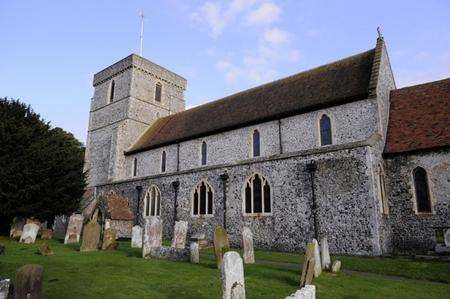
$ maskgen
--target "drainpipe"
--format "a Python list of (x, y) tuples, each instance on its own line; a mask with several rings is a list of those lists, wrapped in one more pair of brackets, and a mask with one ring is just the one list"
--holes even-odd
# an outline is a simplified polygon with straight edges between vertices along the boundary
[(315, 173), (317, 169), (317, 165), (315, 161), (310, 161), (306, 166), (306, 170), (310, 175), (311, 190), (312, 200), (312, 211), (314, 227), (314, 238), (319, 241), (319, 230), (318, 213), (317, 202), (315, 194), (315, 185), (314, 183)]
[(226, 172), (222, 174), (219, 177), (222, 182), (223, 190), (223, 226), (226, 231), (227, 228), (226, 216), (227, 204), (227, 195), (226, 191), (227, 187), (227, 182), (229, 177), (227, 173)]
[(179, 184), (180, 184), (178, 180), (172, 182), (172, 186), (174, 190), (175, 195), (174, 200), (174, 209), (173, 213), (174, 223), (177, 221), (177, 217), (178, 201), (178, 196)]
[(139, 223), (140, 218), (140, 214), (141, 198), (142, 186), (138, 185), (137, 187), (136, 185), (137, 197), (137, 204), (135, 220), (134, 223), (135, 221), (134, 225), (138, 225)]

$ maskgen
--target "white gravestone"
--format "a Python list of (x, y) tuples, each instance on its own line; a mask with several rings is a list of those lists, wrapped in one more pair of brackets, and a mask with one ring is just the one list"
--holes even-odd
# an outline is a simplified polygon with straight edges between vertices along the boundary
[(10, 279), (4, 279), (0, 280), (0, 299), (7, 299), (8, 297), (9, 290), (10, 284)]
[(244, 267), (242, 259), (238, 253), (233, 251), (229, 251), (224, 254), (223, 259), (221, 266), (222, 286), (223, 299), (245, 299)]
[(150, 217), (152, 218), (146, 219), (145, 224), (143, 240), (143, 257), (145, 257), (151, 252), (151, 248), (160, 247), (162, 246), (162, 221), (157, 217)]
[(175, 224), (174, 230), (174, 234), (171, 247), (173, 248), (184, 249), (186, 245), (186, 238), (187, 234), (188, 224), (186, 221), (177, 221)]
[(254, 255), (253, 236), (251, 231), (249, 227), (244, 227), (243, 230), (242, 234), (243, 238), (243, 250), (244, 248), (243, 259), (245, 264), (251, 264), (255, 262)]
[(447, 229), (444, 233), (444, 238), (445, 246), (450, 247), (450, 229)]
[(132, 232), (131, 247), (134, 248), (142, 248), (142, 229), (139, 225), (135, 225), (134, 227), (133, 225)]
[(198, 242), (191, 242), (190, 245), (190, 262), (193, 263), (199, 263), (199, 246)]
[(284, 298), (286, 299), (315, 299), (315, 286), (313, 285), (305, 285), (305, 286), (293, 294), (287, 297)]
[(35, 242), (40, 226), (34, 223), (29, 223), (24, 225), (21, 237), (19, 242), (22, 243), (31, 244)]
[(327, 239), (325, 236), (324, 238), (322, 238), (320, 245), (321, 263), (322, 269), (324, 269), (329, 270), (331, 266), (331, 260), (329, 252), (329, 248), (328, 244)]
[(64, 244), (77, 243), (79, 242), (82, 229), (83, 226), (84, 216), (80, 214), (72, 214), (69, 219), (65, 237)]
[(320, 259), (320, 254), (318, 241), (315, 239), (313, 239), (312, 244), (313, 242), (314, 250), (314, 257), (315, 261), (314, 272), (314, 277), (316, 278), (320, 276), (322, 269)]

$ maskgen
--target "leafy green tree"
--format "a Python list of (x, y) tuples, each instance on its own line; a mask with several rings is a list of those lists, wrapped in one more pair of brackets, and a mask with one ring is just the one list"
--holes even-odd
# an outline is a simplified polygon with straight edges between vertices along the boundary
[(27, 105), (17, 100), (9, 100), (4, 98), (0, 100), (0, 228), (4, 233), (15, 216), (28, 217), (34, 217), (42, 221), (52, 221), (55, 215), (70, 214), (77, 209), (85, 187), (85, 176), (83, 169), (84, 147), (71, 133), (66, 132), (60, 128), (53, 128), (47, 123)]

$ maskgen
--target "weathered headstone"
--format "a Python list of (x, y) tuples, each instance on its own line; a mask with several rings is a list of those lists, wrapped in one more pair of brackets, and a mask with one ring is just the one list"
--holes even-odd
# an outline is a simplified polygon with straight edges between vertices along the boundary
[(199, 246), (199, 249), (206, 248), (208, 247), (208, 242), (204, 233), (195, 233), (191, 235), (190, 240), (193, 242), (197, 242)]
[(197, 242), (191, 242), (190, 245), (190, 262), (193, 263), (199, 263), (199, 246)]
[(105, 219), (104, 228), (104, 229), (108, 229), (111, 228), (111, 219)]
[(314, 244), (312, 243), (308, 243), (306, 249), (303, 262), (300, 283), (300, 287), (302, 287), (308, 284), (312, 284), (312, 279), (314, 275), (315, 260), (314, 257)]
[(146, 219), (144, 231), (143, 242), (143, 257), (145, 257), (150, 253), (150, 249), (156, 247), (161, 247), (162, 245), (162, 220), (159, 219), (159, 217), (152, 217), (148, 219)]
[(314, 285), (305, 285), (305, 286), (293, 294), (292, 294), (289, 296), (285, 297), (285, 299), (315, 299), (315, 292), (316, 290)]
[(341, 262), (339, 260), (335, 260), (332, 265), (331, 270), (334, 273), (338, 273), (340, 270), (341, 266)]
[(243, 259), (245, 264), (251, 264), (255, 262), (254, 255), (253, 236), (251, 231), (249, 227), (244, 227), (243, 230), (242, 234), (243, 238), (243, 248), (244, 250), (243, 255)]
[(0, 299), (7, 299), (8, 297), (9, 290), (10, 284), (10, 279), (0, 279)]
[(152, 258), (169, 260), (174, 261), (189, 261), (190, 259), (190, 252), (189, 248), (182, 248), (184, 249), (175, 248), (167, 246), (161, 246), (159, 247), (153, 247), (149, 248), (149, 253), (144, 257), (147, 258)]
[(26, 221), (24, 218), (18, 217), (14, 217), (13, 222), (11, 225), (10, 233), (10, 237), (14, 239), (20, 239), (20, 238), (22, 234), (23, 228), (26, 223)]
[(138, 225), (134, 225), (136, 226), (133, 226), (132, 230), (131, 247), (134, 248), (142, 248), (142, 228)]
[(44, 240), (48, 240), (52, 239), (53, 233), (54, 232), (50, 229), (41, 229), (40, 231), (41, 239)]
[(60, 215), (62, 216), (56, 216), (54, 220), (53, 229), (53, 238), (60, 239), (64, 239), (65, 237), (66, 232), (68, 223), (68, 217), (64, 215)]
[(445, 246), (450, 247), (450, 229), (447, 229), (444, 233), (444, 238)]
[(118, 243), (116, 240), (116, 232), (114, 229), (110, 228), (104, 231), (103, 237), (102, 250), (114, 250), (118, 247)]
[(328, 244), (327, 239), (325, 236), (324, 238), (322, 238), (320, 245), (321, 263), (322, 269), (330, 270), (331, 264), (331, 260), (329, 252), (329, 248)]
[(315, 262), (314, 273), (314, 277), (316, 278), (320, 276), (322, 269), (320, 259), (320, 254), (318, 241), (315, 239), (314, 238), (312, 242), (314, 246), (314, 256)]
[(23, 299), (38, 299), (42, 298), (42, 291), (43, 271), (43, 267), (39, 265), (29, 264), (31, 265), (25, 265), (18, 269), (16, 273), (14, 285), (14, 298)]
[(43, 242), (39, 248), (38, 253), (41, 255), (46, 256), (50, 256), (54, 254), (52, 250), (49, 245), (45, 242), (44, 243)]
[(84, 226), (82, 238), (82, 243), (80, 248), (80, 252), (97, 251), (99, 247), (100, 237), (101, 228), (97, 221), (90, 221), (89, 223)]
[(177, 221), (175, 224), (174, 230), (174, 234), (171, 247), (176, 248), (182, 249), (186, 247), (186, 240), (188, 225), (187, 221)]
[(245, 292), (244, 271), (243, 262), (241, 258), (237, 252), (229, 251), (224, 254), (223, 258), (223, 262), (221, 266), (222, 288), (223, 299), (245, 299)]
[(70, 216), (66, 232), (64, 244), (77, 243), (80, 241), (80, 237), (82, 229), (84, 218), (81, 214), (74, 214)]
[(37, 236), (38, 230), (39, 232), (39, 227), (37, 224), (33, 223), (27, 223), (29, 224), (25, 224), (24, 226), (20, 240), (21, 243), (31, 244), (35, 242)]
[(220, 268), (222, 263), (224, 253), (228, 251), (230, 247), (228, 238), (226, 230), (221, 226), (219, 225), (215, 228), (214, 235), (214, 250), (216, 259), (217, 267)]

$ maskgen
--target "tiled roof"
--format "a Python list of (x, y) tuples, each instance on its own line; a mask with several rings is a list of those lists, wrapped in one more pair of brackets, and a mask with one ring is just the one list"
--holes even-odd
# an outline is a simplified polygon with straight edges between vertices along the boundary
[(391, 91), (390, 100), (390, 112), (385, 153), (400, 153), (441, 147), (450, 145), (450, 78), (443, 80), (404, 88)]
[(126, 197), (120, 195), (113, 191), (110, 191), (105, 196), (106, 205), (108, 216), (113, 220), (133, 220), (134, 216), (130, 209), (128, 201)]
[[(222, 99), (162, 118), (155, 122), (137, 141), (125, 154), (130, 154), (191, 139), (209, 135), (258, 123), (348, 102), (364, 99), (368, 97), (375, 53), (375, 48), (368, 51), (310, 70), (226, 97)], [(382, 45), (382, 41), (376, 45)]]

